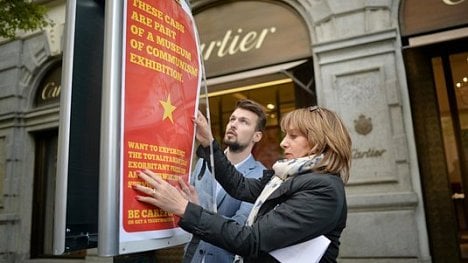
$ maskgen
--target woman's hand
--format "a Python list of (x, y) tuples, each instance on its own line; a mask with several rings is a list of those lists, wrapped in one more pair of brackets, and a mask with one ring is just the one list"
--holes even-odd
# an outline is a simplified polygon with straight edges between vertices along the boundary
[(139, 201), (161, 208), (161, 209), (174, 214), (181, 217), (184, 213), (189, 201), (187, 200), (182, 191), (174, 187), (164, 180), (158, 175), (146, 169), (138, 173), (138, 176), (146, 182), (151, 188), (136, 184), (137, 185), (133, 185), (133, 189), (146, 195), (139, 195), (135, 198)]
[(196, 138), (203, 147), (206, 147), (210, 145), (210, 144), (213, 140), (213, 136), (208, 124), (208, 122), (205, 116), (199, 111), (196, 118), (194, 118), (194, 122), (196, 125)]
[(179, 177), (178, 181), (181, 191), (181, 192), (188, 201), (198, 205), (200, 204), (199, 197), (197, 192), (194, 186), (187, 184), (183, 179)]

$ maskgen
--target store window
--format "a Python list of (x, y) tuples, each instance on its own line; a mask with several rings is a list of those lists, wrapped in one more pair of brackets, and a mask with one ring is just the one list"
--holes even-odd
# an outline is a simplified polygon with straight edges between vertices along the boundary
[[(268, 120), (266, 130), (262, 140), (254, 148), (253, 153), (256, 158), (269, 168), (282, 154), (279, 145), (282, 135), (279, 125), (279, 121), (284, 114), (297, 108), (316, 104), (313, 64), (311, 60), (312, 54), (308, 25), (301, 15), (297, 10), (283, 1), (261, 0), (248, 0), (246, 1), (220, 1), (200, 7), (194, 11), (194, 17), (197, 24), (200, 37), (201, 52), (204, 62), (205, 73), (207, 78), (212, 127), (216, 138), (221, 142), (227, 121), (239, 99), (246, 98), (256, 101), (263, 105), (268, 115)], [(213, 21), (224, 21), (221, 23), (213, 23)]]
[(275, 161), (282, 158), (282, 151), (279, 145), (282, 138), (282, 132), (279, 125), (281, 119), (286, 113), (298, 108), (304, 107), (316, 104), (316, 100), (313, 83), (313, 77), (312, 62), (309, 61), (286, 71), (278, 71), (277, 73), (225, 83), (209, 87), (209, 98), (210, 114), (213, 133), (216, 139), (221, 142), (224, 135), (226, 125), (230, 116), (234, 109), (237, 101), (245, 98), (253, 100), (261, 104), (267, 114), (267, 125), (263, 138), (255, 147), (253, 151), (255, 158), (263, 163), (267, 168), (271, 168)]

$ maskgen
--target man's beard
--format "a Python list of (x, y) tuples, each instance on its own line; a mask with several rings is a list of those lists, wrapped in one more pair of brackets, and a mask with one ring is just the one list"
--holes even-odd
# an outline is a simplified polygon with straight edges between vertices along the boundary
[(242, 145), (240, 144), (236, 141), (230, 141), (226, 139), (225, 138), (224, 142), (229, 148), (230, 151), (235, 152), (240, 152), (247, 148), (248, 145)]

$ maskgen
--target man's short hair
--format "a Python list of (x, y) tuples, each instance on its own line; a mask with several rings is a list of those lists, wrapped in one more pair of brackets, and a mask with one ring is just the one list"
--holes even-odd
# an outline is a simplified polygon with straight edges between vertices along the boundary
[(256, 130), (259, 131), (263, 132), (265, 130), (266, 124), (266, 114), (263, 107), (258, 103), (254, 101), (247, 99), (240, 99), (236, 104), (236, 109), (239, 108), (250, 111), (254, 113), (258, 116), (258, 120)]

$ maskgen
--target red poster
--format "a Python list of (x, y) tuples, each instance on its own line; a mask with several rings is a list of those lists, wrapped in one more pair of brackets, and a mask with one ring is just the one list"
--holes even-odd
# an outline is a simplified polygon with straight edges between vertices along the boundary
[(194, 128), (192, 120), (196, 110), (201, 76), (201, 69), (198, 50), (197, 35), (193, 19), (185, 2), (173, 0), (128, 0), (125, 12), (126, 16), (124, 44), (123, 97), (123, 123), (121, 201), (121, 225), (126, 233), (147, 231), (168, 230), (176, 227), (176, 217), (157, 208), (140, 203), (135, 199), (136, 193), (132, 188), (132, 184), (142, 184), (136, 173), (145, 168), (157, 173), (175, 186), (178, 176), (187, 181), (191, 166), (191, 158), (194, 135)]

